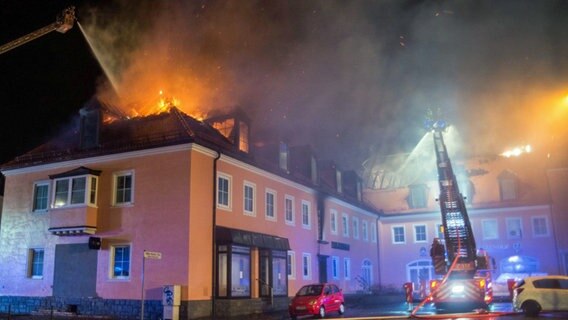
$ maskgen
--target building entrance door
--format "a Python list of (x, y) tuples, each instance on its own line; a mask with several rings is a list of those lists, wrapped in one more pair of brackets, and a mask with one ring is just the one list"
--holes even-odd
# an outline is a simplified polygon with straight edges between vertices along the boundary
[(82, 244), (60, 244), (55, 246), (55, 261), (54, 270), (53, 293), (54, 297), (67, 297), (71, 298), (90, 297), (97, 297), (96, 289), (97, 257), (98, 250), (89, 249), (87, 242)]

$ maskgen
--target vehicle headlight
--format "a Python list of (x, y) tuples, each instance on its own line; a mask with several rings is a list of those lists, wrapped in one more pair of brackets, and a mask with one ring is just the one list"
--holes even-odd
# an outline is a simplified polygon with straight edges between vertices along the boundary
[(319, 300), (315, 299), (313, 300), (312, 300), (307, 304), (312, 305), (318, 304), (317, 303), (317, 301)]

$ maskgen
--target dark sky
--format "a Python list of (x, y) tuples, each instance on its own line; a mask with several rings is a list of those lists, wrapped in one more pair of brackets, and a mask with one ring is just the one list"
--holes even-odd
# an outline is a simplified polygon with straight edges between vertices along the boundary
[(202, 114), (238, 105), (251, 115), (257, 144), (272, 138), (284, 139), (292, 144), (311, 143), (322, 158), (336, 160), (343, 169), (356, 169), (371, 152), (386, 154), (410, 152), (424, 134), (422, 127), (427, 108), (440, 108), (460, 132), (464, 148), (476, 152), (498, 152), (517, 144), (544, 144), (565, 134), (566, 115), (560, 109), (560, 102), (568, 93), (568, 1), (506, 0), (416, 1), (392, 0), (370, 1), (267, 1), (49, 1), (9, 0), (0, 3), (0, 44), (5, 43), (53, 22), (57, 14), (70, 4), (77, 6), (77, 16), (94, 48), (92, 52), (78, 25), (65, 34), (54, 32), (0, 55), (1, 150), (0, 162), (4, 162), (36, 146), (69, 123), (84, 103), (96, 94), (128, 111), (141, 110), (159, 98), (159, 89), (181, 100), (180, 108), (190, 114)]

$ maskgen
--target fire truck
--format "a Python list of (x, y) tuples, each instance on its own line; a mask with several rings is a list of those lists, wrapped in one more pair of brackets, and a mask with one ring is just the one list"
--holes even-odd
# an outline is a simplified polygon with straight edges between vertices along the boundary
[(482, 250), (477, 250), (475, 241), (465, 204), (464, 198), (460, 192), (443, 137), (448, 126), (445, 120), (429, 120), (426, 123), (427, 130), (431, 130), (433, 136), (440, 193), (438, 200), (440, 206), (444, 239), (434, 238), (430, 253), (435, 272), (441, 279), (430, 280), (430, 292), (429, 299), (435, 305), (436, 309), (459, 309), (464, 311), (479, 308), (485, 309), (492, 303), (493, 299), (490, 264), (490, 257)]

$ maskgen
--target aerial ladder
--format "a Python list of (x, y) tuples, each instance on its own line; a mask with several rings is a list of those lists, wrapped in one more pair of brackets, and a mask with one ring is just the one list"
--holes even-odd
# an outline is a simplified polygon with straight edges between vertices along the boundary
[(47, 26), (46, 26), (28, 34), (16, 39), (1, 46), (0, 47), (0, 54), (2, 54), (24, 44), (47, 34), (53, 31), (64, 33), (71, 29), (76, 19), (75, 14), (75, 9), (72, 5), (64, 10), (56, 17), (56, 21)]
[(457, 308), (463, 310), (470, 308), (487, 308), (493, 300), (491, 277), (489, 263), (490, 259), (484, 250), (477, 250), (475, 241), (465, 204), (464, 198), (460, 192), (457, 182), (443, 137), (448, 124), (443, 120), (427, 120), (427, 129), (431, 130), (433, 136), (440, 193), (438, 201), (440, 206), (444, 239), (434, 238), (430, 254), (435, 273), (444, 277), (440, 280), (431, 280), (429, 300), (434, 303), (437, 309), (446, 309)]

